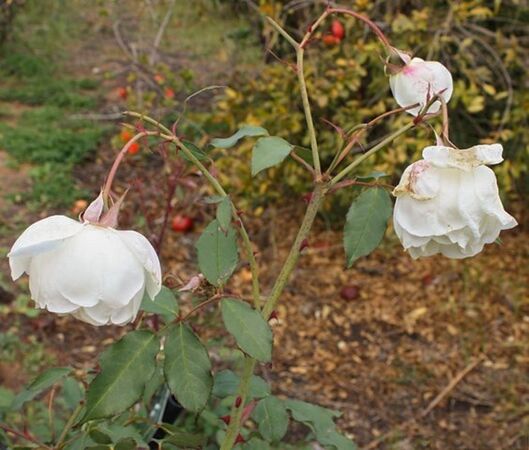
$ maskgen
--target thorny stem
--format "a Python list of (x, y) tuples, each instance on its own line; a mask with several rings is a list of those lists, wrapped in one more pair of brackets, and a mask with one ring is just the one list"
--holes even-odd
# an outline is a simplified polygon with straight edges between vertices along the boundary
[(383, 113), (366, 123), (360, 124), (355, 127), (350, 132), (355, 131), (341, 152), (337, 152), (326, 173), (328, 175), (337, 167), (350, 152), (354, 146), (359, 140), (363, 133), (375, 125), (381, 120), (387, 117), (407, 110), (418, 106), (420, 104), (416, 104), (405, 107), (397, 108)]
[(312, 35), (312, 31), (316, 28), (316, 24), (322, 21), (328, 14), (325, 12), (307, 33), (304, 38), (301, 44), (295, 41), (279, 24), (269, 17), (267, 17), (268, 22), (293, 46), (296, 52), (296, 72), (300, 89), (304, 113), (306, 120), (309, 135), (312, 154), (315, 175), (317, 180), (321, 178), (321, 167), (319, 155), (318, 146), (314, 124), (312, 116), (304, 72), (304, 45)]
[(446, 145), (450, 145), (449, 132), (449, 121), (447, 105), (445, 99), (441, 96), (439, 96), (439, 101), (441, 102), (442, 120), (442, 132), (441, 136), (443, 141)]
[(263, 308), (262, 314), (266, 321), (276, 306), (280, 296), (298, 260), (303, 241), (308, 237), (310, 230), (327, 191), (327, 185), (319, 183), (315, 187), (308, 206), (296, 237), (289, 253), (277, 278), (270, 294)]
[[(269, 296), (263, 308), (262, 313), (263, 318), (267, 320), (278, 302), (281, 294), (287, 282), (295, 267), (300, 254), (301, 247), (303, 242), (307, 237), (323, 200), (327, 189), (324, 184), (318, 183), (315, 188), (310, 202), (297, 235)], [(240, 399), (240, 403), (238, 407), (234, 404), (230, 415), (230, 421), (221, 450), (228, 450), (232, 448), (234, 444), (239, 431), (241, 418), (248, 392), (249, 383), (257, 361), (249, 356), (245, 356), (243, 372), (241, 376), (241, 383), (237, 394)]]
[(219, 450), (231, 450), (239, 432), (240, 424), (245, 405), (245, 402), (248, 395), (250, 383), (257, 361), (250, 357), (245, 357), (244, 362), (243, 369), (240, 380), (240, 384), (238, 390), (237, 395), (241, 402), (233, 404), (230, 415), (230, 422), (223, 442)]
[(321, 178), (321, 169), (318, 146), (312, 115), (304, 73), (304, 47), (298, 46), (296, 50), (297, 62), (297, 71), (298, 81), (300, 88), (302, 100), (310, 141), (312, 153), (314, 169), (317, 180)]

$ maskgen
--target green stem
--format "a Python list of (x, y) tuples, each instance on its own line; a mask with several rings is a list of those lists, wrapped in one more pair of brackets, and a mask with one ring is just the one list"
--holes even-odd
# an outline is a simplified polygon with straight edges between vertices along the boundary
[(296, 49), (299, 47), (299, 43), (275, 21), (270, 17), (267, 16), (266, 19), (276, 30), (277, 31)]
[(288, 256), (277, 278), (270, 294), (263, 308), (262, 314), (266, 321), (279, 301), (280, 296), (298, 260), (303, 242), (307, 238), (321, 204), (327, 191), (327, 186), (322, 184), (317, 184), (312, 194), (311, 200), (307, 208), (306, 212)]
[(231, 450), (239, 433), (241, 419), (244, 409), (249, 390), (250, 383), (254, 370), (257, 361), (249, 356), (245, 357), (243, 371), (237, 395), (238, 395), (238, 401), (232, 407), (230, 415), (230, 422), (223, 442), (221, 446), (220, 450)]
[(62, 431), (56, 444), (56, 449), (61, 449), (63, 446), (68, 433), (71, 429), (73, 427), (74, 423), (82, 409), (83, 405), (82, 403), (79, 403), (68, 419)]
[(306, 83), (304, 75), (304, 47), (298, 46), (296, 50), (297, 62), (297, 71), (298, 81), (301, 93), (303, 107), (307, 124), (311, 147), (315, 174), (317, 180), (321, 179), (321, 169), (318, 146), (315, 129), (312, 116)]
[[(311, 228), (325, 195), (327, 191), (327, 186), (323, 184), (317, 184), (315, 188), (294, 242), (262, 311), (262, 315), (266, 321), (277, 304), (285, 286), (296, 265), (300, 252), (303, 241), (308, 237)], [(232, 449), (240, 429), (241, 424), (240, 422), (245, 403), (248, 393), (250, 381), (257, 361), (247, 356), (245, 359), (243, 371), (240, 384), (237, 395), (240, 399), (240, 403), (239, 407), (233, 406), (230, 416), (230, 421), (224, 441), (221, 446), (221, 450), (228, 450)]]
[(279, 24), (269, 17), (266, 18), (269, 23), (292, 45), (296, 51), (297, 64), (296, 69), (302, 100), (303, 107), (307, 125), (312, 153), (314, 169), (317, 181), (321, 178), (321, 168), (317, 141), (315, 129), (312, 116), (304, 72), (304, 46), (321, 21), (327, 17), (328, 13), (324, 12), (322, 16), (318, 19), (305, 36), (301, 44), (295, 41)]
[(413, 120), (406, 125), (390, 135), (384, 139), (365, 153), (361, 155), (357, 158), (340, 172), (330, 181), (330, 185), (332, 186), (349, 174), (352, 170), (365, 160), (384, 147), (398, 137), (403, 134), (407, 131), (415, 126)]

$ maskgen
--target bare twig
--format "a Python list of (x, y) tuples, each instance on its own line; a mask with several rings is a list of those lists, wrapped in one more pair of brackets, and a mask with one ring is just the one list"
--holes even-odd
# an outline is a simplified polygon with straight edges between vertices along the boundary
[(461, 382), (463, 378), (483, 361), (484, 357), (480, 356), (469, 364), (453, 378), (447, 385), (430, 403), (421, 413), (418, 417), (422, 418), (426, 417), (457, 385), (457, 384)]
[(154, 65), (158, 56), (158, 49), (160, 45), (163, 35), (169, 23), (171, 16), (173, 12), (176, 0), (172, 0), (163, 19), (154, 40), (149, 62), (152, 67)]
[(314, 170), (311, 165), (306, 162), (305, 160), (295, 153), (295, 151), (292, 151), (290, 154), (291, 157), (296, 161), (302, 165), (314, 176), (315, 174)]

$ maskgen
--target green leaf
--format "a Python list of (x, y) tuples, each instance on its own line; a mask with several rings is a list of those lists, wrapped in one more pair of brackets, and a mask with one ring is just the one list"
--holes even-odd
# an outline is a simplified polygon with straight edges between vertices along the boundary
[(178, 300), (173, 291), (163, 285), (160, 291), (153, 301), (146, 293), (144, 296), (140, 308), (146, 312), (160, 315), (168, 322), (173, 320), (179, 315), (179, 307)]
[(268, 442), (264, 441), (264, 440), (254, 437), (247, 442), (242, 445), (242, 449), (245, 450), (270, 450), (271, 448)]
[(65, 403), (68, 408), (73, 409), (77, 407), (77, 406), (84, 396), (84, 391), (81, 387), (79, 382), (73, 377), (69, 377), (64, 380), (62, 391), (62, 394), (64, 398)]
[(85, 450), (89, 448), (94, 444), (95, 444), (84, 431), (79, 434), (71, 441), (64, 447), (64, 450)]
[[(203, 161), (208, 159), (209, 158), (207, 154), (202, 150), (192, 143), (188, 141), (181, 141), (184, 145), (199, 161)], [(180, 152), (181, 156), (186, 160), (191, 162), (190, 158), (189, 158), (182, 152)]]
[(159, 350), (159, 342), (156, 335), (146, 330), (130, 332), (120, 340), (104, 351), (100, 358), (101, 371), (94, 379), (89, 386), (86, 397), (86, 410), (81, 422), (111, 416), (124, 411), (140, 399), (146, 383), (154, 373), (156, 356)]
[(25, 403), (31, 400), (44, 391), (58, 382), (72, 371), (72, 369), (67, 367), (61, 367), (57, 368), (51, 368), (46, 370), (35, 378), (35, 380), (14, 398), (13, 402), (10, 407), (10, 409), (15, 410), (19, 409)]
[[(240, 382), (240, 377), (231, 370), (224, 370), (215, 374), (212, 394), (217, 397), (222, 398), (237, 394)], [(263, 398), (270, 395), (270, 387), (266, 381), (259, 376), (253, 375), (250, 381), (249, 392), (249, 398)]]
[(229, 278), (235, 269), (238, 262), (238, 252), (236, 234), (234, 228), (230, 226), (224, 231), (217, 220), (213, 220), (204, 231), (197, 242), (196, 246), (198, 253), (198, 262), (201, 271), (209, 282), (215, 286), (219, 286), (225, 283)]
[(355, 444), (337, 431), (334, 419), (342, 415), (337, 411), (331, 410), (320, 406), (297, 400), (287, 399), (285, 403), (286, 408), (290, 410), (294, 419), (299, 422), (303, 423), (313, 430), (317, 439), (322, 445), (331, 446), (339, 450), (356, 450)]
[(354, 262), (359, 258), (368, 254), (376, 248), (382, 240), (387, 226), (387, 222), (391, 215), (392, 211), (392, 203), (388, 194), (383, 188), (371, 188), (361, 193), (353, 202), (347, 214), (344, 232), (344, 244), (347, 260), (347, 266), (351, 267)]
[(0, 386), (0, 414), (9, 410), (12, 404), (15, 397), (15, 394), (10, 390), (6, 388)]
[(171, 424), (167, 424), (163, 423), (161, 427), (167, 432), (168, 432), (168, 436), (163, 439), (162, 442), (164, 444), (170, 444), (175, 445), (182, 448), (201, 448), (205, 445), (206, 437), (205, 435), (201, 434), (190, 433), (183, 429)]
[(243, 351), (252, 357), (262, 362), (267, 362), (271, 360), (273, 339), (271, 330), (268, 324), (263, 318), (260, 313), (245, 302), (235, 299), (226, 298), (221, 301), (221, 308), (223, 320), (226, 328), (235, 338), (238, 345)]
[(145, 404), (149, 404), (154, 396), (160, 388), (164, 382), (164, 378), (163, 369), (160, 364), (158, 364), (153, 375), (150, 380), (146, 383), (144, 391), (142, 400)]
[(260, 434), (267, 440), (273, 442), (278, 442), (283, 438), (287, 430), (289, 421), (289, 417), (283, 401), (274, 396), (270, 396), (260, 400), (252, 414), (252, 418), (257, 422)]
[(292, 150), (293, 146), (285, 140), (279, 137), (265, 137), (259, 139), (253, 148), (252, 155), (252, 175), (254, 176), (261, 171), (281, 163), (289, 154)]
[(383, 172), (378, 171), (374, 171), (369, 174), (364, 176), (357, 176), (356, 178), (360, 180), (364, 180), (373, 179), (377, 180), (377, 179), (385, 177), (388, 177), (389, 175)]
[(232, 205), (229, 197), (224, 197), (218, 204), (216, 214), (216, 218), (222, 230), (226, 231), (231, 224), (232, 216)]
[(134, 450), (138, 448), (137, 444), (135, 440), (135, 439), (128, 437), (130, 438), (124, 438), (119, 440), (114, 447), (114, 450)]
[(216, 138), (211, 140), (211, 145), (217, 148), (223, 148), (225, 149), (230, 148), (237, 144), (238, 141), (245, 137), (268, 136), (268, 131), (262, 127), (254, 126), (244, 126), (238, 130), (235, 134), (227, 138)]
[(106, 433), (96, 428), (89, 431), (89, 435), (92, 440), (97, 444), (112, 444), (112, 438)]
[(198, 338), (188, 326), (181, 324), (170, 327), (165, 346), (165, 354), (164, 373), (169, 387), (179, 402), (185, 409), (196, 412), (204, 408), (210, 395), (212, 387), (211, 363), (206, 349)]

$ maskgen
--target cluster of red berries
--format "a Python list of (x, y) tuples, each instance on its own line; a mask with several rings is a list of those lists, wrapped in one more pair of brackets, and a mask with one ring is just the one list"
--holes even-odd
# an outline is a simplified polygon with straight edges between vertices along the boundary
[(345, 29), (342, 23), (338, 20), (334, 20), (331, 25), (330, 33), (325, 34), (322, 38), (322, 40), (326, 45), (331, 46), (338, 45), (344, 39), (345, 35)]

